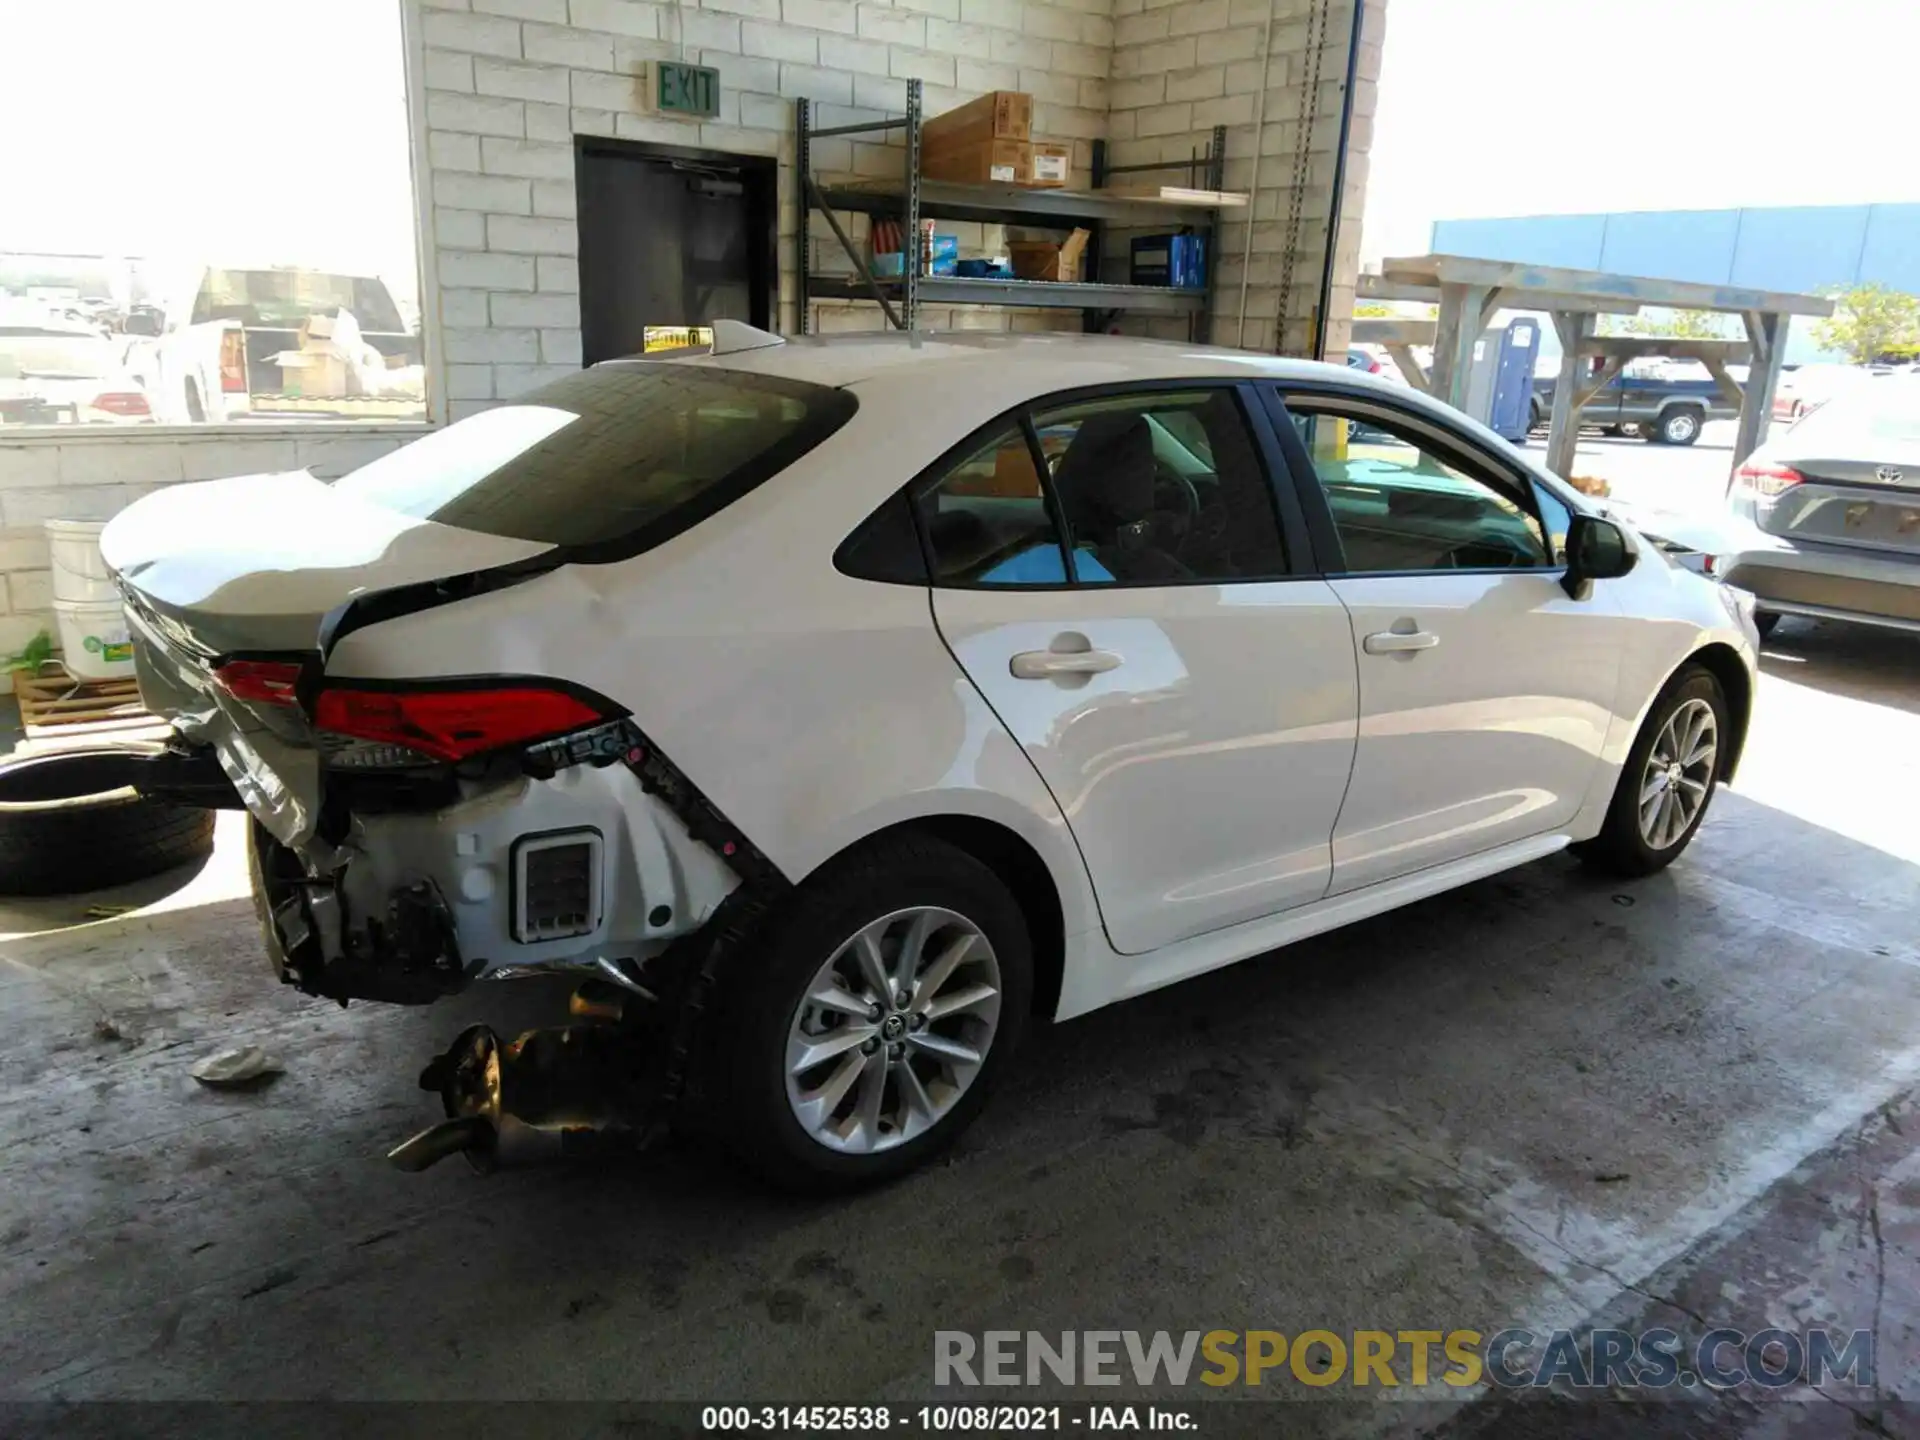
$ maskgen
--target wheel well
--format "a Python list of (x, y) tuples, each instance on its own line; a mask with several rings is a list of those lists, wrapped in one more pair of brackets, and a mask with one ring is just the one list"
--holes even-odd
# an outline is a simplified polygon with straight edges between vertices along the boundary
[(1715, 642), (1690, 656), (1689, 661), (1708, 670), (1718, 682), (1728, 702), (1732, 732), (1721, 774), (1722, 779), (1732, 779), (1742, 753), (1748, 730), (1753, 696), (1751, 679), (1745, 666), (1731, 646)]
[(918, 818), (887, 828), (861, 842), (866, 845), (891, 834), (912, 830), (935, 837), (966, 852), (989, 867), (1012, 892), (1026, 919), (1034, 962), (1033, 1013), (1050, 1018), (1057, 1009), (1064, 969), (1064, 923), (1058, 892), (1044, 860), (1025, 839), (1000, 823), (971, 816), (948, 815)]

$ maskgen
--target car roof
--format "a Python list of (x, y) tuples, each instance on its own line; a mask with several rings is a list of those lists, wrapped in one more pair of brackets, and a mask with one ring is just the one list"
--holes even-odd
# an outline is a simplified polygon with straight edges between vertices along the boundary
[(600, 362), (607, 367), (667, 363), (706, 367), (847, 389), (891, 414), (909, 412), (932, 423), (958, 422), (962, 433), (1016, 405), (1075, 389), (1158, 381), (1261, 380), (1313, 386), (1358, 398), (1373, 398), (1468, 434), (1498, 450), (1506, 445), (1481, 423), (1411, 387), (1337, 363), (1304, 360), (1233, 349), (1135, 337), (1061, 333), (889, 332), (783, 339), (756, 331), (761, 343), (717, 354), (672, 352)]
[[(1268, 356), (1247, 351), (1122, 336), (1046, 333), (894, 332), (786, 339), (782, 343), (714, 355), (660, 355), (658, 359), (792, 379), (835, 387), (856, 386), (878, 379), (911, 376), (917, 383), (964, 383), (971, 374), (991, 373), (1003, 380), (1022, 371), (1032, 380), (1035, 393), (1112, 382), (1117, 366), (1131, 379), (1224, 378), (1324, 379), (1331, 372), (1349, 376), (1347, 367)], [(659, 362), (643, 357), (605, 362), (615, 365)]]

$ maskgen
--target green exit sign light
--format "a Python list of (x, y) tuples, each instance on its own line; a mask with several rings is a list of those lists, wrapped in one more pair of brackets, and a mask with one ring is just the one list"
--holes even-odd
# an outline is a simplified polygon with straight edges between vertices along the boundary
[(659, 111), (708, 119), (719, 114), (720, 83), (719, 72), (716, 68), (669, 61), (656, 62), (656, 101)]

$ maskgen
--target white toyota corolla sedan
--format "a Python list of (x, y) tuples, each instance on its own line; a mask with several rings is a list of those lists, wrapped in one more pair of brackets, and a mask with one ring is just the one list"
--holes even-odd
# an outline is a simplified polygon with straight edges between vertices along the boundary
[(108, 527), (103, 548), (128, 600), (144, 696), (177, 727), (176, 762), (200, 765), (252, 813), (256, 884), (268, 947), (281, 978), (316, 996), (426, 1002), (490, 974), (586, 970), (571, 1024), (505, 1042), (473, 1030), (427, 1072), (450, 1118), (395, 1152), (403, 1165), (703, 1115), (754, 1164), (788, 1183), (857, 1183), (924, 1162), (971, 1121), (1033, 1016), (1067, 1018), (1568, 848), (1618, 873), (1651, 873), (1681, 853), (1740, 754), (1754, 688), (1755, 630), (1738, 594), (1681, 569), (1483, 428), (1416, 393), (1340, 367), (1111, 337), (886, 335), (792, 342), (723, 321), (713, 349), (605, 364), (435, 433), (329, 484), (298, 473), (171, 488), (139, 501)]

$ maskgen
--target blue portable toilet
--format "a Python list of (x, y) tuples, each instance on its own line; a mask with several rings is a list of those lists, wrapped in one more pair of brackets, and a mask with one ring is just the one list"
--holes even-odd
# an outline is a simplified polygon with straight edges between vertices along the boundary
[(1536, 318), (1520, 316), (1501, 328), (1488, 329), (1475, 345), (1467, 398), (1466, 412), (1511, 442), (1524, 442), (1529, 430), (1534, 374), (1539, 353), (1540, 325)]

